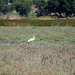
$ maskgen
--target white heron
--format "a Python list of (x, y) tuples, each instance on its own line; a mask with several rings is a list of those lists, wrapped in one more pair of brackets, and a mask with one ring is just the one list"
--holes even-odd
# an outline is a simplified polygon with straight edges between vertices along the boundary
[(28, 42), (31, 42), (35, 40), (35, 36), (32, 37), (34, 38), (29, 39)]

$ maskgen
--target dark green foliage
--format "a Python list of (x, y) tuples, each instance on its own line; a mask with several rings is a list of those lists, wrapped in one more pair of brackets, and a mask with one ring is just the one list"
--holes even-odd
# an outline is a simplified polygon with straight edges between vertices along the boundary
[(0, 0), (0, 12), (4, 13), (8, 12), (9, 9), (7, 0)]
[(57, 9), (59, 5), (59, 0), (48, 0), (48, 6), (47, 6), (49, 14), (51, 12), (57, 12)]
[(75, 14), (75, 0), (73, 2), (73, 11)]
[(46, 14), (47, 12), (47, 7), (46, 9), (47, 5), (47, 1), (43, 0), (33, 0), (33, 3), (37, 5), (40, 10), (40, 15)]
[(52, 12), (58, 12), (61, 16), (61, 13), (65, 13), (66, 15), (67, 16), (72, 15), (70, 14), (75, 13), (75, 0), (48, 0), (48, 7), (47, 8), (49, 13)]
[(74, 4), (74, 2), (75, 0), (59, 0), (59, 5), (57, 9), (57, 12), (62, 13), (66, 13), (66, 17), (67, 16), (71, 14), (74, 13), (75, 2)]
[(4, 14), (6, 14), (12, 11), (14, 9), (12, 8), (13, 6), (8, 5), (8, 0), (0, 0), (0, 12)]
[(72, 15), (72, 13), (75, 13), (75, 0), (33, 0), (33, 4), (36, 4), (40, 10), (41, 15), (44, 14), (42, 15), (47, 15), (51, 13), (52, 12), (56, 12), (54, 13), (58, 12), (60, 16), (58, 17), (61, 17), (61, 13), (65, 13), (66, 15), (66, 17)]
[[(61, 13), (65, 13), (67, 15), (64, 17), (71, 16), (74, 12), (75, 14), (75, 0), (4, 0), (0, 0), (0, 12), (4, 13), (4, 14), (9, 12), (13, 10), (17, 10), (15, 11), (19, 12), (19, 14), (23, 16), (23, 15), (27, 16), (27, 14), (29, 14), (31, 9), (31, 5), (37, 5), (37, 7), (39, 10), (39, 15), (38, 13), (39, 16), (43, 15), (46, 16), (44, 15), (49, 15), (52, 11), (54, 13), (58, 12), (59, 14), (59, 18), (61, 15)], [(9, 6), (8, 3), (8, 1), (11, 3), (13, 4)]]
[(30, 11), (30, 2), (26, 0), (22, 1), (17, 1), (14, 3), (16, 11), (20, 13), (19, 14), (23, 16), (23, 15), (27, 15)]
[(73, 19), (64, 19), (50, 20), (44, 20), (30, 19), (24, 19), (20, 20), (0, 20), (0, 26), (75, 26), (75, 20)]
[(13, 3), (15, 1), (13, 0), (9, 0), (10, 3)]

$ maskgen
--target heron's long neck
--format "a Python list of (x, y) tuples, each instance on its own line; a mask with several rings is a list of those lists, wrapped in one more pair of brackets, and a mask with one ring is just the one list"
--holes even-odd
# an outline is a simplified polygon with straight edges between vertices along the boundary
[(34, 35), (33, 38), (34, 39), (35, 39)]

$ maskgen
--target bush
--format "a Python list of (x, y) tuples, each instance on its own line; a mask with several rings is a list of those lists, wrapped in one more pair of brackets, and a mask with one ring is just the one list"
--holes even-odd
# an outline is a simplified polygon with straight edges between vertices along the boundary
[(37, 13), (29, 13), (28, 16), (30, 18), (36, 18)]
[(22, 19), (20, 20), (0, 20), (0, 26), (28, 26), (26, 25), (35, 26), (75, 26), (75, 20), (73, 19), (63, 19), (49, 20), (45, 20), (31, 19)]

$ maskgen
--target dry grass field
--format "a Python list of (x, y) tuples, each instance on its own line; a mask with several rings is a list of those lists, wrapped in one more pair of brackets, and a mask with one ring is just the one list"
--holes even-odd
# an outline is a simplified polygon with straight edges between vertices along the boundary
[[(9, 26), (5, 27), (4, 26), (0, 26), (0, 75), (75, 75), (75, 27), (70, 27), (64, 26), (66, 27), (61, 26), (49, 27), (26, 26), (17, 26), (13, 27)], [(33, 36), (34, 34), (35, 36), (36, 40), (28, 44), (27, 40)]]

